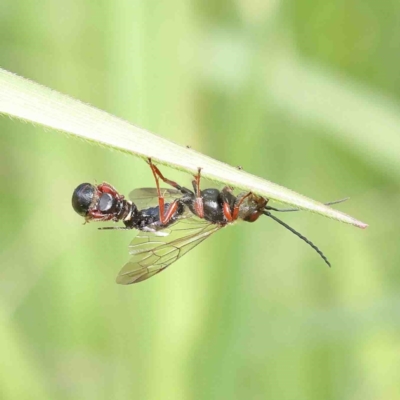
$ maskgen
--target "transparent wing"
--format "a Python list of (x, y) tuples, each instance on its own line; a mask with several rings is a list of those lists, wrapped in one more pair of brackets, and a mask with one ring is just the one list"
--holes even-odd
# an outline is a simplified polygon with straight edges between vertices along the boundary
[(129, 246), (129, 251), (132, 256), (130, 260), (122, 269), (116, 279), (117, 284), (130, 284), (143, 281), (162, 271), (212, 234), (220, 229), (221, 225), (210, 224), (209, 222), (195, 218), (180, 220), (170, 227), (162, 231), (166, 233), (166, 236), (158, 236), (151, 232), (140, 232), (133, 240)]
[[(158, 205), (158, 193), (156, 188), (141, 188), (135, 189), (129, 193), (129, 199), (134, 202), (135, 205), (140, 209), (156, 206)], [(161, 192), (163, 195), (167, 204), (178, 198), (182, 197), (182, 193), (179, 190), (166, 188), (160, 188)]]

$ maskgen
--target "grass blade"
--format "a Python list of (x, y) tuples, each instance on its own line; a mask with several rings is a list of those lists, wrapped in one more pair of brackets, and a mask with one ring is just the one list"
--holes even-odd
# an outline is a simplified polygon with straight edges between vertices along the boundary
[(197, 172), (198, 167), (202, 167), (202, 176), (215, 181), (259, 194), (273, 200), (284, 203), (317, 213), (362, 228), (367, 228), (366, 224), (352, 217), (283, 187), (250, 174), (162, 138), (98, 109), (7, 71), (0, 69), (0, 112), (20, 119), (38, 124), (79, 137), (85, 140), (93, 142), (144, 158), (151, 157), (155, 163), (165, 165), (193, 174)]

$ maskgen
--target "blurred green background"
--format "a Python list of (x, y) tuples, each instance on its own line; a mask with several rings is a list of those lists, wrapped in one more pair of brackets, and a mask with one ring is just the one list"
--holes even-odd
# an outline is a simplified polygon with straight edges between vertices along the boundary
[[(365, 231), (305, 212), (281, 217), (319, 246), (334, 265), (330, 271), (314, 251), (286, 230), (266, 218), (254, 224), (240, 224), (217, 233), (163, 273), (138, 285), (125, 287), (114, 284), (115, 276), (128, 257), (127, 247), (133, 232), (100, 232), (95, 224), (83, 226), (70, 204), (73, 189), (82, 181), (109, 181), (123, 193), (154, 184), (151, 174), (144, 161), (5, 117), (0, 118), (0, 399), (339, 399), (400, 399), (400, 271), (399, 266), (400, 138), (400, 2), (391, 0), (294, 0), (136, 1), (65, 2), (4, 0), (0, 4), (0, 66), (89, 103), (172, 140), (321, 201), (352, 197), (338, 208), (371, 225)], [(166, 175), (188, 186), (192, 177), (163, 168)]]

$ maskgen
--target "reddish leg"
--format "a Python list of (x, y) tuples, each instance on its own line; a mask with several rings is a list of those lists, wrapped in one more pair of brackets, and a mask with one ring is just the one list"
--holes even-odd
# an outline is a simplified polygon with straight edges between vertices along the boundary
[(164, 177), (158, 168), (152, 163), (151, 158), (149, 158), (148, 163), (151, 169), (156, 182), (156, 186), (157, 190), (159, 206), (159, 215), (161, 224), (165, 225), (169, 222), (175, 213), (177, 209), (178, 205), (178, 201), (176, 200), (172, 203), (169, 206), (165, 214), (165, 208), (164, 197), (161, 192), (159, 184), (159, 179), (160, 179), (179, 190), (181, 190), (181, 186), (175, 182), (168, 179)]
[(149, 165), (152, 170), (154, 176), (156, 180), (157, 188), (159, 189), (158, 183), (159, 181), (158, 180), (159, 178), (166, 183), (177, 189), (181, 191), (182, 187), (175, 182), (164, 177), (158, 168), (152, 162), (150, 157), (148, 160)]
[(232, 188), (228, 186), (227, 186), (222, 189), (221, 193), (221, 197), (223, 201), (223, 214), (227, 221), (228, 222), (233, 222), (234, 220), (229, 202), (228, 200), (232, 192)]
[(119, 194), (117, 190), (112, 186), (109, 184), (105, 182), (97, 186), (97, 188), (101, 193), (108, 193), (118, 198), (119, 199), (123, 199), (124, 197), (124, 196)]
[(228, 222), (233, 222), (234, 220), (234, 219), (231, 212), (229, 203), (225, 202), (223, 204), (223, 213), (225, 217)]
[[(87, 221), (85, 222), (89, 222), (92, 218), (93, 219), (97, 221), (109, 221), (114, 219), (112, 218), (114, 218), (112, 214), (106, 215), (99, 211), (95, 210), (91, 210), (88, 215), (87, 217)], [(117, 221), (116, 219), (115, 221)]]
[[(240, 207), (243, 201), (253, 193), (250, 192), (240, 198), (240, 200), (235, 202), (235, 203), (232, 210), (228, 201), (224, 200), (223, 205), (223, 213), (225, 217), (228, 222), (232, 222), (238, 219)], [(230, 187), (224, 187), (221, 194), (230, 193), (233, 191)]]
[(166, 211), (166, 213), (164, 217), (164, 221), (160, 221), (164, 224), (167, 224), (171, 219), (174, 215), (178, 208), (178, 200), (176, 200), (171, 203)]
[(157, 193), (158, 197), (159, 207), (159, 215), (161, 223), (163, 224), (165, 223), (164, 218), (164, 198), (162, 194), (161, 193), (159, 185), (159, 176), (162, 176), (160, 172), (157, 167), (155, 167), (152, 163), (151, 158), (149, 158), (148, 161), (149, 165), (151, 169), (156, 182)]
[(198, 172), (196, 176), (194, 176), (194, 181), (192, 181), (193, 187), (195, 191), (196, 198), (195, 199), (194, 208), (196, 212), (196, 215), (200, 218), (204, 218), (204, 208), (203, 199), (201, 196), (200, 184), (201, 174), (201, 168), (198, 168)]
[(249, 192), (240, 199), (238, 203), (235, 203), (233, 210), (233, 212), (232, 216), (233, 220), (236, 220), (238, 218), (239, 212), (240, 207), (243, 201), (248, 197), (252, 195), (252, 192)]
[(156, 183), (158, 178), (162, 180), (164, 182), (170, 185), (181, 192), (183, 194), (193, 194), (190, 190), (186, 188), (181, 186), (175, 182), (164, 177), (163, 175), (158, 168), (158, 167), (153, 164), (152, 163), (151, 159), (149, 157), (148, 162), (152, 170), (154, 177), (155, 175)]

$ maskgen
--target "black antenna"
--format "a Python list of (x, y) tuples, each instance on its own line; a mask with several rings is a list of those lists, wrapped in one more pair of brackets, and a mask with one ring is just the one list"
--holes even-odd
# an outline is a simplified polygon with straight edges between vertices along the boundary
[[(300, 209), (298, 208), (296, 208), (280, 209), (269, 206), (266, 206), (265, 209), (279, 212), (287, 212), (300, 211)], [(331, 205), (338, 204), (346, 201), (349, 200), (349, 197), (347, 197), (342, 199), (326, 203), (323, 204), (329, 206)]]
[(98, 230), (127, 230), (130, 228), (124, 227), (119, 226), (117, 227), (99, 227)]
[(268, 211), (264, 211), (263, 214), (271, 218), (277, 222), (296, 235), (301, 239), (304, 241), (314, 249), (321, 257), (326, 263), (330, 268), (332, 266), (324, 254), (320, 251), (318, 247), (314, 245), (314, 244), (301, 234), (285, 223), (273, 215)]

